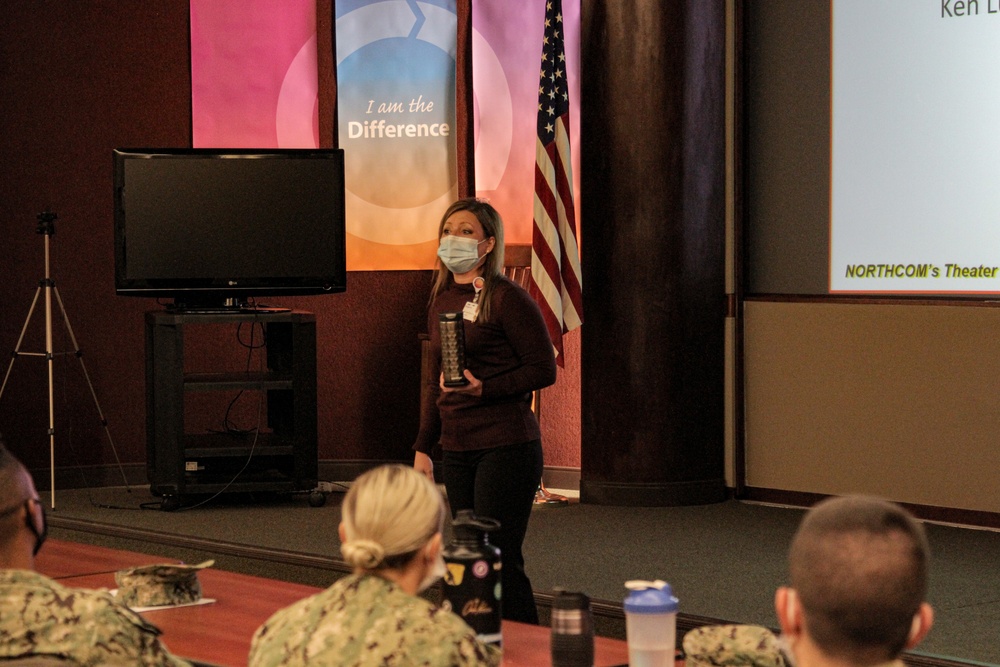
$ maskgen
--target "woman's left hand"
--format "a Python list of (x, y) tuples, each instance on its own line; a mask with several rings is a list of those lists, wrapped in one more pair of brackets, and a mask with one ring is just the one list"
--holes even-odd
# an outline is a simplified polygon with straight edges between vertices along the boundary
[(469, 380), (468, 384), (462, 386), (452, 387), (444, 385), (444, 377), (442, 372), (439, 381), (440, 387), (443, 393), (454, 393), (465, 394), (477, 397), (482, 396), (482, 382), (475, 377), (468, 369), (465, 369), (463, 374)]

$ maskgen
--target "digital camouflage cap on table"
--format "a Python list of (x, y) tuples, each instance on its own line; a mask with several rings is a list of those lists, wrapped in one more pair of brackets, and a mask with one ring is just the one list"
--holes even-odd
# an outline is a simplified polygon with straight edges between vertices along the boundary
[(737, 667), (742, 666), (765, 667), (785, 667), (785, 661), (779, 647), (778, 640), (772, 632), (766, 628), (752, 625), (715, 625), (696, 628), (690, 631), (684, 636), (683, 645), (687, 667)]
[(212, 566), (215, 560), (209, 560), (196, 565), (174, 564), (159, 564), (142, 566), (119, 571), (115, 573), (115, 579), (118, 586), (117, 598), (124, 604), (130, 607), (163, 606), (194, 603), (201, 599), (201, 586), (197, 576), (198, 571)]

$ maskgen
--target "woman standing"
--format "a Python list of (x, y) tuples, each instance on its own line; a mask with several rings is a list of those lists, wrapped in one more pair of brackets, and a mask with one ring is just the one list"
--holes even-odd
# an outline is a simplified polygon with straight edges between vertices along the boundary
[[(443, 449), (443, 477), (452, 512), (470, 508), (476, 515), (497, 520), (502, 527), (489, 540), (501, 549), (502, 615), (507, 619), (537, 624), (538, 618), (530, 581), (525, 573), (522, 546), (543, 468), (539, 423), (531, 409), (531, 392), (555, 383), (556, 367), (552, 346), (538, 306), (527, 292), (503, 275), (504, 239), (501, 216), (488, 202), (471, 198), (457, 201), (447, 209), (440, 224), (438, 256), (441, 264), (431, 294), (428, 322), (433, 363), (430, 386), (421, 409), (421, 427), (414, 446), (414, 467), (433, 479), (433, 464), (429, 454), (437, 442)], [(439, 313), (463, 312), (467, 386), (445, 387), (440, 372), (441, 349)]]

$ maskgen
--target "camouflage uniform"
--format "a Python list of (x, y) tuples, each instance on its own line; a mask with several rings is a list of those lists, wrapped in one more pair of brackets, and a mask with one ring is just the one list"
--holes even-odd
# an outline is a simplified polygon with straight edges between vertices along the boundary
[(474, 632), (455, 614), (436, 607), (423, 598), (408, 594), (391, 582), (374, 575), (350, 575), (339, 580), (326, 590), (277, 612), (256, 631), (251, 647), (249, 663), (250, 667), (319, 664), (335, 667), (403, 666), (445, 667), (474, 666), (493, 667), (501, 663), (500, 649), (479, 643)]
[(686, 667), (785, 667), (785, 662), (777, 639), (771, 631), (763, 627), (751, 625), (714, 625), (696, 628), (690, 631), (684, 636), (683, 645)]
[[(698, 627), (690, 631), (684, 636), (683, 643), (686, 667), (794, 667), (794, 663), (782, 641), (766, 628), (752, 625), (715, 625)], [(901, 659), (879, 664), (871, 667), (907, 667)]]
[(187, 662), (171, 655), (158, 639), (159, 630), (141, 617), (116, 601), (106, 592), (65, 587), (43, 575), (25, 570), (0, 570), (0, 659), (34, 655), (55, 655), (67, 658), (82, 666), (111, 665), (190, 666)]
[(213, 559), (196, 565), (176, 564), (148, 565), (117, 571), (114, 578), (118, 587), (116, 599), (133, 609), (144, 607), (191, 604), (199, 601), (202, 596), (202, 590), (197, 575), (199, 571), (215, 564)]

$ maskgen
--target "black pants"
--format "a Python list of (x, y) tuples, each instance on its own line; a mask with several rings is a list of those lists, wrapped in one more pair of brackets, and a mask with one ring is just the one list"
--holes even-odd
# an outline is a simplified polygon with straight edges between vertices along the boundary
[(530, 580), (525, 573), (522, 546), (543, 469), (543, 457), (540, 439), (521, 444), (467, 452), (443, 451), (443, 476), (453, 517), (458, 510), (472, 509), (477, 516), (495, 519), (500, 523), (500, 531), (489, 536), (489, 541), (501, 550), (502, 615), (505, 619), (535, 624), (539, 623)]

